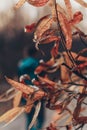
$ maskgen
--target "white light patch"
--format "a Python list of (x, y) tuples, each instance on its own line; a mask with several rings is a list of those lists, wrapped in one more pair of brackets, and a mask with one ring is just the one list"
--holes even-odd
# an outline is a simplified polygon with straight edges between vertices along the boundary
[(26, 2), (23, 6), (22, 9), (23, 14), (25, 19), (29, 20), (29, 23), (31, 23), (35, 21), (36, 23), (35, 19), (36, 19), (38, 14), (37, 7), (35, 7)]
[(5, 11), (13, 6), (13, 0), (0, 0), (0, 11)]

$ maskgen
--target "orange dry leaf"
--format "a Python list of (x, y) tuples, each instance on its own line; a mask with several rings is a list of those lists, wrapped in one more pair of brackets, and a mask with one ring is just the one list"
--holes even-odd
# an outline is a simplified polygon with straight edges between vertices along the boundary
[(30, 4), (37, 7), (43, 6), (50, 0), (27, 0), (26, 1), (30, 3), (28, 4)]
[(36, 29), (34, 33), (34, 39), (32, 39), (36, 42), (39, 42), (41, 39), (44, 32), (46, 32), (46, 30), (50, 29), (51, 26), (53, 21), (51, 17), (49, 16), (51, 15), (47, 15), (43, 17), (42, 17), (38, 22), (36, 26)]
[(60, 38), (57, 36), (50, 36), (48, 37), (43, 40), (41, 40), (41, 44), (46, 43), (44, 44), (49, 43), (55, 41), (60, 41)]
[[(51, 7), (51, 11), (54, 22), (55, 21), (57, 20), (55, 7), (54, 3)], [(64, 9), (57, 3), (56, 2), (57, 13), (60, 12), (66, 16), (67, 15)]]
[[(71, 54), (75, 60), (83, 61), (87, 61), (87, 57), (81, 56), (80, 55), (77, 59), (78, 54), (74, 52), (71, 52)], [(72, 67), (72, 63), (69, 58), (66, 52), (63, 52), (63, 54), (65, 58), (66, 64), (67, 64), (71, 67)]]
[(19, 0), (17, 4), (16, 4), (14, 8), (17, 9), (21, 7), (26, 1), (27, 0)]
[[(64, 82), (69, 82), (70, 80), (69, 70), (64, 66), (61, 65), (60, 67), (61, 69), (60, 68), (61, 76), (61, 81)], [(66, 86), (67, 88), (67, 85)]]
[(19, 105), (21, 101), (22, 96), (22, 92), (20, 91), (18, 91), (13, 100), (13, 107), (15, 107), (19, 106)]
[(73, 15), (73, 19), (68, 22), (72, 25), (78, 24), (81, 20), (82, 21), (83, 20), (83, 16), (81, 12), (79, 11), (77, 12)]
[(58, 15), (61, 27), (62, 30), (65, 36), (66, 41), (66, 45), (67, 49), (69, 49), (70, 50), (72, 46), (72, 35), (71, 26), (69, 24), (67, 19), (63, 14), (59, 12)]
[[(33, 94), (35, 92), (34, 88), (30, 87), (29, 88), (29, 84), (28, 86), (21, 83), (19, 83), (13, 80), (6, 77), (7, 82), (14, 87), (24, 93), (29, 94)], [(32, 101), (36, 100), (34, 101), (38, 100), (44, 96), (45, 96), (45, 92), (41, 90), (38, 90), (33, 97), (34, 100)]]
[(36, 23), (32, 23), (31, 25), (26, 25), (24, 29), (24, 31), (29, 33), (33, 31), (35, 29)]
[(34, 73), (36, 74), (40, 74), (42, 71), (46, 71), (48, 67), (52, 66), (53, 64), (54, 66), (54, 59), (52, 57), (50, 60), (45, 63), (44, 62), (40, 64), (42, 65), (40, 65), (36, 68)]
[(8, 83), (17, 89), (24, 93), (29, 94), (33, 93), (34, 91), (34, 89), (28, 86), (21, 83), (19, 83), (9, 78), (5, 77)]
[(48, 84), (53, 87), (57, 84), (46, 77), (44, 77), (38, 76), (39, 80), (43, 83), (43, 82)]
[(73, 18), (72, 7), (70, 1), (71, 0), (64, 0), (66, 6), (68, 17), (69, 21), (70, 20)]
[(36, 47), (38, 50), (38, 45), (41, 44), (46, 44), (50, 43), (54, 41), (60, 41), (60, 37), (56, 36), (55, 32), (56, 34), (56, 30), (52, 29), (49, 29), (44, 32), (43, 33), (39, 39), (36, 43)]
[(38, 7), (43, 6), (50, 0), (19, 0), (17, 4), (15, 5), (15, 9), (19, 8), (26, 2), (27, 2), (32, 5)]

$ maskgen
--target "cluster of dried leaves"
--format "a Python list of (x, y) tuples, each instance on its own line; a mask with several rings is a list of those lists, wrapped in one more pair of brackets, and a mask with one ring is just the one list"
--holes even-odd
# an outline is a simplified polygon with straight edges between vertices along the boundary
[[(83, 113), (86, 109), (86, 105), (87, 105), (86, 101), (87, 93), (86, 86), (87, 88), (87, 58), (82, 55), (87, 52), (87, 45), (82, 39), (82, 38), (86, 38), (86, 35), (76, 26), (83, 20), (83, 16), (82, 12), (78, 11), (73, 14), (72, 10), (72, 6), (70, 2), (70, 0), (64, 0), (66, 8), (66, 10), (54, 0), (21, 0), (16, 4), (15, 8), (18, 8), (22, 6), (26, 1), (32, 5), (39, 7), (48, 4), (49, 8), (51, 9), (51, 13), (43, 17), (36, 23), (32, 23), (31, 25), (27, 25), (25, 28), (25, 32), (31, 33), (33, 30), (34, 34), (34, 38), (33, 40), (36, 44), (36, 48), (39, 49), (39, 44), (49, 44), (54, 41), (54, 45), (51, 50), (51, 58), (46, 62), (40, 62), (40, 65), (36, 68), (35, 73), (39, 79), (35, 80), (37, 79), (32, 80), (34, 87), (28, 86), (25, 84), (24, 79), (30, 79), (28, 75), (23, 75), (21, 78), (20, 83), (6, 77), (7, 82), (15, 88), (13, 90), (12, 88), (2, 95), (0, 97), (0, 102), (8, 101), (9, 100), (13, 98), (13, 109), (10, 110), (0, 117), (0, 122), (4, 122), (8, 123), (10, 122), (23, 112), (30, 112), (36, 101), (38, 102), (35, 108), (35, 113), (32, 120), (30, 126), (29, 124), (29, 129), (33, 126), (40, 110), (41, 104), (41, 100), (45, 100), (44, 101), (46, 105), (44, 106), (50, 109), (50, 110), (54, 110), (56, 111), (56, 115), (52, 118), (52, 121), (46, 129), (49, 130), (58, 130), (62, 128), (64, 128), (68, 130), (72, 130), (73, 128), (76, 130), (82, 128), (87, 122), (87, 116), (83, 116)], [(80, 39), (81, 39), (84, 44), (85, 48), (78, 53), (74, 52), (71, 51), (72, 47), (72, 41), (75, 34), (78, 34)], [(59, 70), (61, 71), (60, 72), (59, 76), (55, 78), (57, 79), (52, 80), (50, 79), (49, 74), (53, 75), (52, 74), (58, 71)], [(82, 0), (74, 0), (77, 2), (81, 5), (87, 8), (87, 3)], [(20, 106), (21, 97), (24, 97), (26, 101), (26, 105), (21, 107)], [(66, 120), (63, 121), (63, 125), (59, 125), (58, 121), (59, 122), (65, 118), (66, 116)], [(59, 52), (59, 47), (62, 46), (63, 50), (62, 52)], [(41, 77), (40, 75), (43, 71), (45, 75)], [(74, 105), (73, 101), (75, 101)]]

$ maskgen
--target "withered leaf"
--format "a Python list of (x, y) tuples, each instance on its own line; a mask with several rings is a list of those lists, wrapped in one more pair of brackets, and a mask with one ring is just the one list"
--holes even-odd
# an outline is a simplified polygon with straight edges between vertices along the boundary
[(13, 107), (17, 107), (20, 103), (22, 96), (22, 92), (20, 91), (18, 91), (13, 100)]
[(16, 4), (14, 8), (17, 9), (21, 7), (25, 2), (27, 2), (32, 5), (38, 7), (43, 6), (50, 0), (19, 0), (17, 4)]
[(56, 83), (52, 81), (46, 77), (44, 77), (38, 76), (39, 80), (48, 84), (49, 84), (49, 85), (54, 87)]
[(5, 77), (8, 83), (17, 89), (24, 93), (29, 94), (34, 92), (34, 89), (28, 86), (21, 83), (18, 83), (18, 82), (6, 77)]
[(1, 116), (0, 117), (0, 122), (5, 122), (9, 123), (15, 119), (15, 117), (16, 119), (18, 115), (19, 116), (23, 111), (24, 113), (25, 109), (24, 107), (16, 107), (11, 109)]
[(30, 3), (28, 4), (30, 4), (37, 7), (43, 6), (50, 0), (27, 0), (26, 1)]
[[(53, 20), (56, 21), (57, 20), (56, 11), (54, 3), (51, 7), (51, 11)], [(66, 16), (66, 13), (64, 9), (57, 3), (56, 2), (57, 13), (60, 12)]]
[(38, 22), (36, 26), (36, 29), (34, 33), (34, 40), (33, 38), (34, 42), (39, 42), (42, 37), (42, 35), (46, 30), (50, 29), (50, 28), (52, 24), (53, 20), (50, 16), (51, 15), (47, 15), (43, 17), (38, 21)]
[(36, 68), (34, 73), (36, 74), (40, 74), (42, 71), (46, 71), (48, 67), (52, 66), (53, 64), (54, 66), (54, 58), (51, 58), (50, 60), (45, 63), (41, 63), (41, 65), (40, 65)]
[(32, 23), (31, 25), (26, 25), (24, 29), (24, 31), (29, 33), (33, 31), (35, 29), (36, 23)]
[(69, 49), (70, 50), (72, 46), (72, 32), (71, 27), (68, 23), (68, 21), (66, 17), (61, 13), (59, 11), (58, 15), (61, 27), (62, 30), (65, 36), (66, 41), (66, 45), (67, 49)]
[(74, 0), (84, 7), (87, 8), (87, 3), (83, 0)]
[(69, 21), (69, 24), (74, 25), (79, 23), (79, 22), (83, 20), (83, 14), (79, 11), (77, 12), (73, 15), (73, 19)]
[(14, 8), (17, 9), (21, 7), (26, 1), (27, 0), (19, 0), (17, 4), (16, 4)]
[(44, 39), (42, 39), (40, 43), (43, 44), (49, 43), (55, 41), (59, 41), (61, 39), (57, 36), (49, 36)]
[(71, 0), (64, 0), (66, 7), (69, 20), (73, 18), (72, 7), (70, 1)]

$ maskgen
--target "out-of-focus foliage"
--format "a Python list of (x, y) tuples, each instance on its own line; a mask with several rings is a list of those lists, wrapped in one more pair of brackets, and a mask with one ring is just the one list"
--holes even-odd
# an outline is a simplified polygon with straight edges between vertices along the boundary
[[(37, 79), (33, 79), (31, 82), (33, 83), (33, 89), (31, 85), (28, 86), (24, 81), (28, 77), (23, 75), (22, 80), (20, 83), (7, 77), (6, 76), (6, 81), (13, 87), (18, 90), (15, 93), (15, 90), (11, 91), (10, 97), (8, 90), (4, 95), (1, 95), (1, 101), (6, 101), (6, 94), (8, 98), (9, 101), (13, 97), (13, 109), (10, 110), (6, 113), (0, 117), (1, 122), (6, 121), (4, 122), (9, 123), (15, 118), (14, 114), (16, 114), (16, 116), (25, 111), (25, 112), (29, 113), (34, 106), (34, 103), (38, 102), (37, 103), (34, 116), (29, 126), (29, 129), (33, 126), (38, 115), (40, 110), (41, 104), (41, 100), (44, 100), (45, 104), (45, 107), (51, 110), (55, 110), (57, 114), (52, 119), (50, 123), (45, 129), (50, 130), (58, 130), (62, 128), (64, 128), (68, 130), (72, 130), (75, 126), (76, 129), (82, 129), (85, 124), (87, 124), (87, 116), (83, 116), (81, 112), (85, 112), (87, 105), (86, 101), (87, 95), (87, 56), (83, 54), (87, 54), (87, 42), (86, 44), (85, 40), (87, 37), (87, 35), (77, 26), (80, 22), (84, 20), (82, 11), (77, 11), (73, 13), (72, 9), (73, 7), (70, 1), (71, 0), (64, 0), (65, 5), (66, 9), (63, 8), (60, 4), (55, 1), (57, 0), (49, 0), (48, 6), (51, 10), (50, 14), (46, 15), (47, 16), (42, 16), (42, 18), (36, 22), (30, 25), (25, 26), (25, 31), (28, 33), (32, 33), (32, 30), (34, 35), (33, 41), (35, 42), (36, 48), (42, 52), (41, 47), (41, 45), (47, 46), (46, 45), (50, 46), (51, 42), (53, 42), (53, 44), (50, 50), (50, 56), (49, 60), (45, 61), (40, 61), (40, 65), (35, 69), (35, 74), (37, 75)], [(73, 51), (74, 42), (73, 44), (73, 42), (74, 38), (78, 35), (79, 40), (81, 40), (81, 44), (83, 44), (84, 48), (79, 48), (81, 49), (77, 52)], [(31, 3), (36, 6), (43, 6), (47, 4), (48, 0), (44, 1), (40, 1), (37, 0), (33, 1), (28, 1), (31, 5)], [(25, 106), (20, 107), (20, 103), (21, 97), (25, 98), (26, 102)], [(17, 8), (22, 6), (26, 1), (24, 1), (20, 0), (17, 4)], [(84, 6), (85, 2), (77, 0), (74, 1), (78, 2), (80, 5)], [(66, 120), (60, 125), (59, 121), (63, 120), (66, 116)], [(54, 79), (53, 75), (54, 73), (58, 73)], [(80, 43), (75, 43), (77, 47), (80, 46)], [(11, 113), (11, 117), (9, 119), (8, 114)], [(42, 77), (41, 73), (44, 73)], [(15, 99), (19, 98), (19, 101)], [(73, 102), (75, 99), (75, 105)], [(12, 92), (14, 96), (12, 97)], [(61, 50), (60, 52), (60, 48), (62, 48)], [(50, 75), (51, 73), (51, 77), (50, 79)], [(73, 104), (73, 108), (72, 110), (72, 106)], [(64, 113), (66, 112), (67, 114)]]

